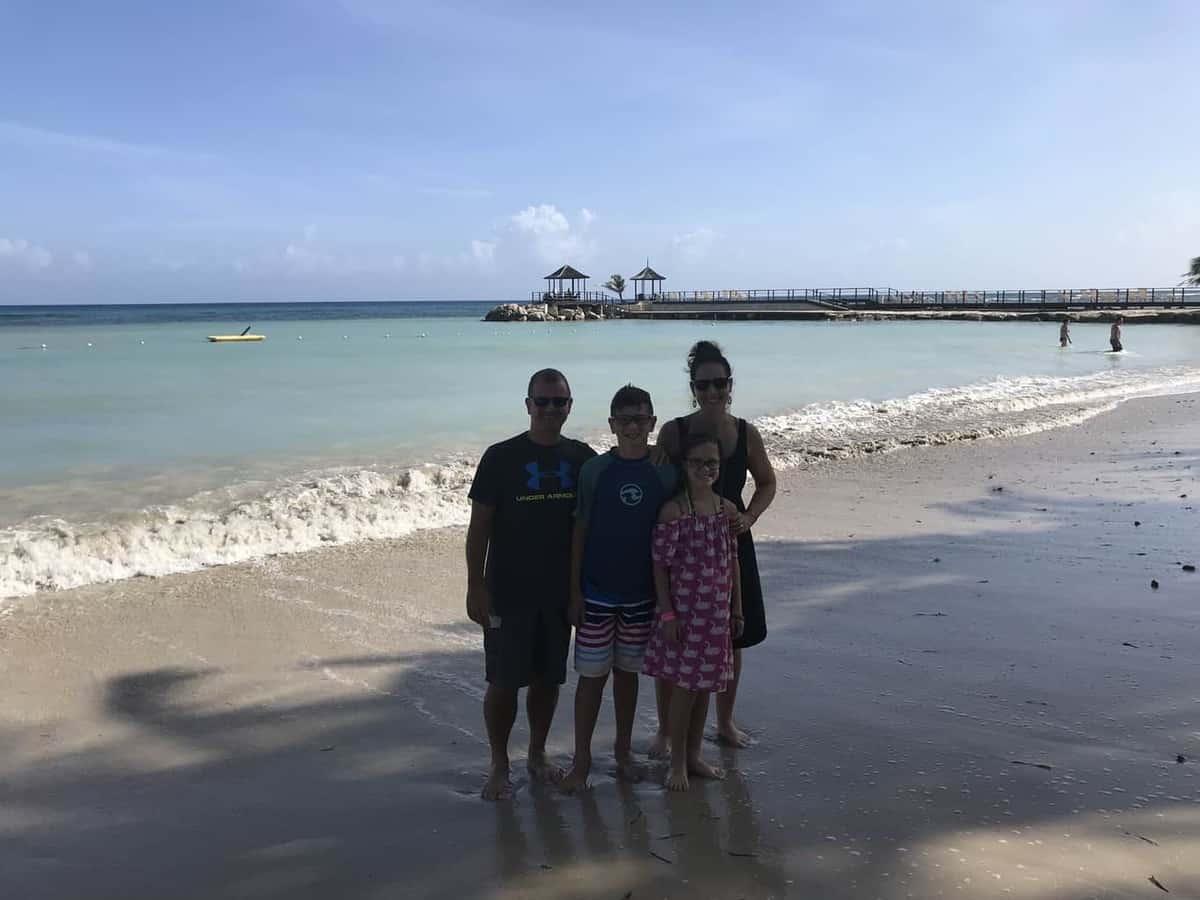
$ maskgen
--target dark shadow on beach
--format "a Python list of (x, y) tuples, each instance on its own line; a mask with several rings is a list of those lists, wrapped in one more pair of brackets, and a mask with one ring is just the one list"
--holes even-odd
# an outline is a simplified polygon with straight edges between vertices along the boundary
[[(923, 897), (947, 887), (943, 867), (1014, 880), (1033, 858), (1058, 876), (1020, 890), (1038, 900), (1129, 897), (1129, 881), (1075, 871), (1070, 857), (1024, 846), (1033, 834), (1063, 833), (1146, 863), (1136, 880), (1170, 877), (1172, 854), (1200, 845), (1195, 666), (1200, 654), (1200, 610), (1177, 566), (1152, 593), (1142, 567), (1161, 566), (1198, 532), (1155, 540), (1154, 557), (1127, 554), (1141, 536), (1118, 538), (1106, 554), (1071, 538), (1073, 521), (1096, 513), (1095, 501), (1073, 503), (1008, 489), (946, 511), (976, 521), (1008, 522), (1029, 511), (1031, 527), (818, 543), (763, 541), (758, 545), (773, 635), (751, 652), (740, 709), (757, 742), (747, 751), (708, 749), (729, 768), (729, 777), (678, 796), (662, 791), (660, 764), (641, 785), (620, 784), (599, 764), (591, 792), (571, 798), (524, 778), (524, 716), (514, 732), (515, 799), (491, 805), (478, 798), (486, 752), (480, 708), (481, 660), (468, 651), (304, 659), (279, 677), (318, 679), (329, 695), (318, 700), (254, 702), (228, 673), (207, 667), (131, 671), (102, 686), (103, 719), (133, 729), (87, 753), (44, 756), (36, 766), (11, 773), (1, 789), (9, 817), (0, 862), (5, 896), (119, 898), (630, 897)], [(564, 690), (551, 741), (561, 763), (570, 744), (572, 679)], [(1145, 502), (1137, 511), (1147, 522), (1179, 522), (1179, 506)], [(1021, 562), (1052, 547), (1051, 571), (1073, 583), (1058, 599), (1045, 566)], [(611, 742), (611, 708), (606, 700), (594, 746), (602, 761)], [(642, 717), (653, 705), (652, 686), (642, 681)], [(15, 732), (2, 738), (16, 747), (31, 738)], [(1200, 887), (1176, 882), (1177, 895)]]

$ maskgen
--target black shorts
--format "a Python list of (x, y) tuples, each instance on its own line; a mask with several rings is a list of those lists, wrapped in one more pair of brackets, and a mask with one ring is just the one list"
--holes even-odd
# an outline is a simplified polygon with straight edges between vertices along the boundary
[(490, 684), (509, 689), (525, 688), (534, 682), (543, 684), (562, 685), (566, 678), (571, 629), (566, 619), (565, 610), (541, 610), (533, 609), (513, 612), (501, 616), (499, 626), (486, 628), (484, 637), (486, 681)]

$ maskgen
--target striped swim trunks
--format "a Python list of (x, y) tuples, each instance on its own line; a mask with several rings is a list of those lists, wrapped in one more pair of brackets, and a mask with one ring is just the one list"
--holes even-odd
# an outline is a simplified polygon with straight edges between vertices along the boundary
[(604, 677), (615, 667), (623, 672), (640, 673), (644, 654), (654, 625), (656, 603), (653, 597), (631, 602), (620, 598), (606, 596), (588, 584), (584, 589), (585, 606), (583, 626), (575, 631), (575, 668), (580, 675), (588, 677)]

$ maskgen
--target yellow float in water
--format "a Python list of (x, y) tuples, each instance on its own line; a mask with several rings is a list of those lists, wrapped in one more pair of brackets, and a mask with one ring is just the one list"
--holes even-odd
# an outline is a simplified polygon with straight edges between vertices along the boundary
[(257, 334), (242, 334), (238, 335), (211, 335), (206, 338), (210, 342), (260, 342), (265, 340), (265, 336)]

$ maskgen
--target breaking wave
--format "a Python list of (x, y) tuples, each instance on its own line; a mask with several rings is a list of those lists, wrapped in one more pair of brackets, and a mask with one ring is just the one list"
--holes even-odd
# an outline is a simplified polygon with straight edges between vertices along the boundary
[[(118, 522), (72, 523), (59, 519), (36, 519), (0, 532), (0, 599), (139, 576), (158, 576), (337, 544), (398, 537), (423, 529), (465, 524), (470, 513), (466, 494), (474, 469), (473, 461), (462, 459), (391, 471), (380, 468), (326, 472), (282, 482), (246, 499), (244, 484), (222, 492), (204, 492), (178, 505), (153, 507)], [(1200, 368), (1174, 367), (1154, 370), (1110, 372), (1077, 377), (1029, 377), (1001, 378), (959, 387), (926, 390), (893, 400), (815, 403), (787, 414), (763, 417), (755, 422), (777, 467), (786, 468), (919, 446), (1027, 434), (1082, 422), (1132, 397), (1200, 390)]]

